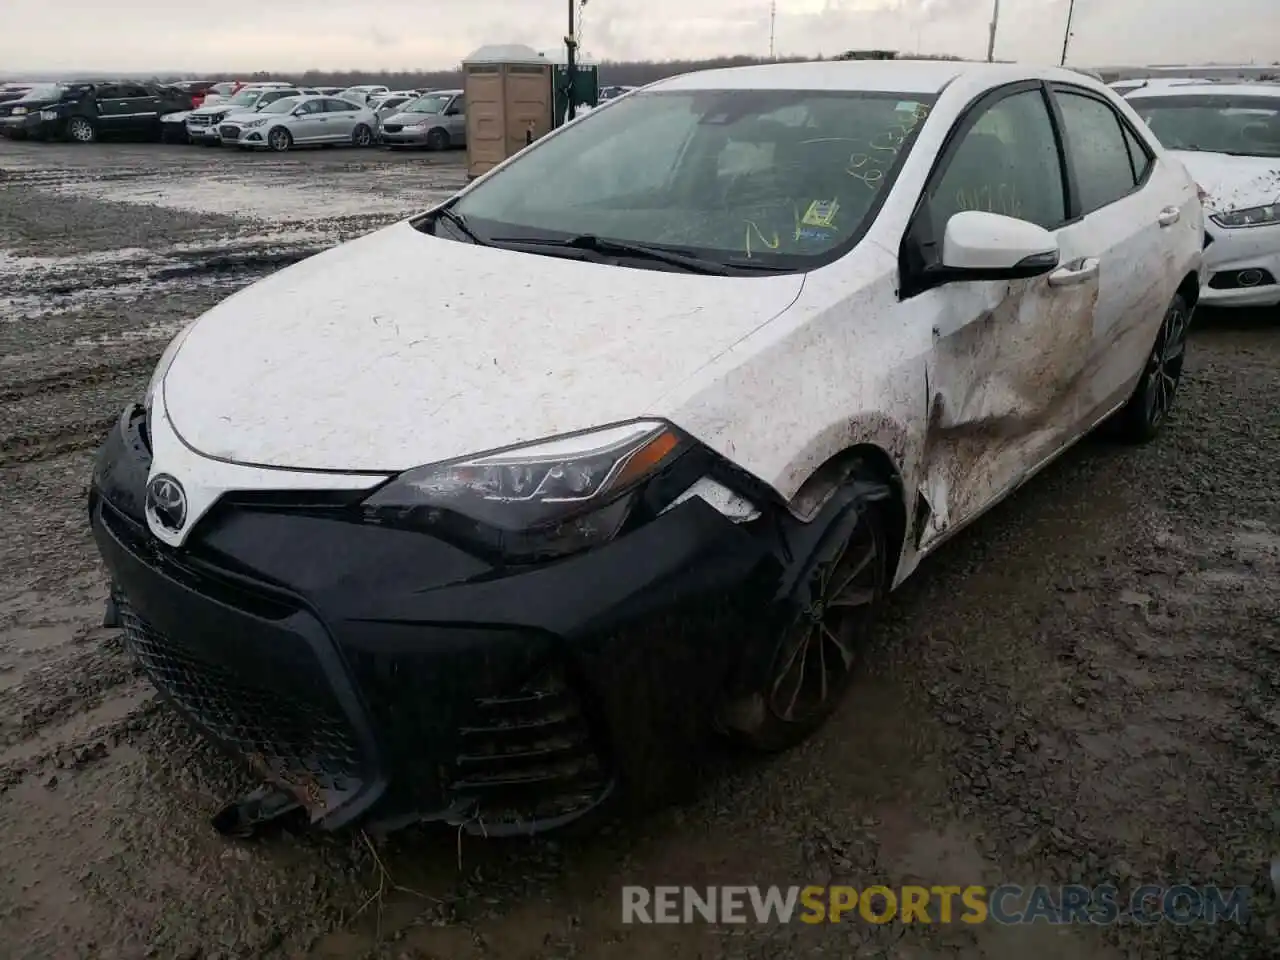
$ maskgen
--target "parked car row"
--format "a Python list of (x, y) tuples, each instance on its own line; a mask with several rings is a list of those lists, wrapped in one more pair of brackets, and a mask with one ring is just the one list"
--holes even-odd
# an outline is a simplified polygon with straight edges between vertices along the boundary
[(296, 146), (346, 144), (369, 147), (381, 142), (395, 148), (412, 147), (440, 150), (466, 145), (465, 99), (462, 90), (391, 90), (382, 85), (363, 85), (343, 89), (300, 86), (279, 81), (231, 82), (186, 81), (175, 84), (146, 84), (129, 81), (31, 84), (0, 88), (0, 132), (15, 139), (62, 140), (84, 143), (115, 136), (141, 136), (157, 140), (218, 146), (223, 144), (283, 151)]

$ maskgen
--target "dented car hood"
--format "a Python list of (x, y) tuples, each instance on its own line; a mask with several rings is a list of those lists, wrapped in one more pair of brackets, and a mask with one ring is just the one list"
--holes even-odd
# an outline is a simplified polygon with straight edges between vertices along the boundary
[(1280, 158), (1247, 157), (1201, 151), (1171, 151), (1183, 164), (1207, 194), (1205, 205), (1210, 212), (1221, 213), (1271, 204), (1280, 201)]
[(720, 277), (622, 267), (484, 247), (427, 236), (405, 221), (307, 259), (239, 292), (206, 313), (189, 332), (162, 382), (165, 412), (186, 445), (207, 456), (258, 466), (319, 470), (389, 472), (636, 417), (670, 415), (660, 399), (744, 337), (790, 307), (803, 285), (803, 276)]

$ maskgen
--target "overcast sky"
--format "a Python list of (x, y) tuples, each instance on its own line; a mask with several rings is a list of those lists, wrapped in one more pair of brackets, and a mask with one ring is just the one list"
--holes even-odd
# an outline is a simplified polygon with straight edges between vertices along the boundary
[[(0, 0), (0, 68), (7, 70), (121, 70), (178, 69), (187, 71), (328, 68), (450, 68), (477, 46), (492, 43), (525, 43), (544, 50), (562, 43), (568, 0), (221, 0), (56, 0)], [(1075, 27), (1068, 62), (1080, 65), (1269, 61), (1280, 57), (1280, 0), (1076, 0)], [(875, 47), (982, 57), (985, 53), (992, 0), (778, 0), (776, 36), (778, 54), (833, 54), (846, 49)], [(587, 0), (582, 37), (585, 51), (596, 58), (625, 59), (694, 58), (719, 54), (768, 54), (770, 0)], [(996, 57), (1044, 62), (1058, 61), (1069, 0), (1003, 0)]]

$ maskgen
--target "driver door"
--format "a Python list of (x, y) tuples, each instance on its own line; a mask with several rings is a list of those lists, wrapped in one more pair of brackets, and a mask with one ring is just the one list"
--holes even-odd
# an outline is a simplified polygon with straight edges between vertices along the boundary
[(1061, 250), (1059, 268), (1047, 275), (1023, 280), (951, 282), (916, 295), (924, 316), (933, 318), (932, 345), (927, 363), (928, 419), (920, 486), (930, 507), (930, 519), (919, 540), (922, 549), (980, 513), (1079, 434), (1099, 283), (1098, 260), (1079, 224), (1070, 224), (1059, 136), (1042, 84), (1031, 81), (994, 90), (961, 118), (915, 216), (929, 219), (911, 229), (932, 239), (929, 257), (940, 257), (947, 220), (960, 211), (977, 210), (1028, 220), (1054, 233)]

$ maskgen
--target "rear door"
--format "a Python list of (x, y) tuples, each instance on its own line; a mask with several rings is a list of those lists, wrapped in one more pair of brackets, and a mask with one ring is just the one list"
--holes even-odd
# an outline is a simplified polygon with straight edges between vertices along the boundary
[(1013, 487), (1044, 460), (1079, 435), (1081, 377), (1091, 349), (1099, 276), (1089, 235), (1070, 215), (1065, 164), (1046, 86), (1030, 80), (991, 91), (959, 119), (931, 177), (908, 234), (928, 260), (939, 258), (947, 223), (958, 211), (977, 210), (1023, 219), (1053, 232), (1060, 246), (1060, 267), (1051, 274), (1023, 280), (953, 282), (904, 297), (933, 322), (932, 345), (927, 365), (929, 415), (920, 485), (930, 506), (930, 521), (920, 537), (922, 549), (973, 517)]
[(133, 132), (140, 132), (153, 129), (159, 120), (161, 109), (160, 99), (156, 92), (140, 84), (126, 82), (119, 85), (118, 91), (119, 99), (119, 117), (122, 127)]
[(325, 123), (324, 133), (325, 139), (332, 142), (347, 142), (351, 140), (354, 129), (364, 111), (356, 105), (340, 99), (324, 99), (323, 103), (325, 108)]
[(1081, 416), (1097, 420), (1128, 397), (1153, 345), (1161, 323), (1182, 278), (1185, 264), (1174, 254), (1195, 229), (1192, 204), (1199, 203), (1190, 182), (1167, 165), (1157, 163), (1150, 149), (1104, 95), (1068, 84), (1052, 84), (1053, 97), (1061, 126), (1071, 174), (1073, 207), (1091, 256), (1099, 261), (1100, 280), (1091, 348), (1085, 383), (1087, 402)]

